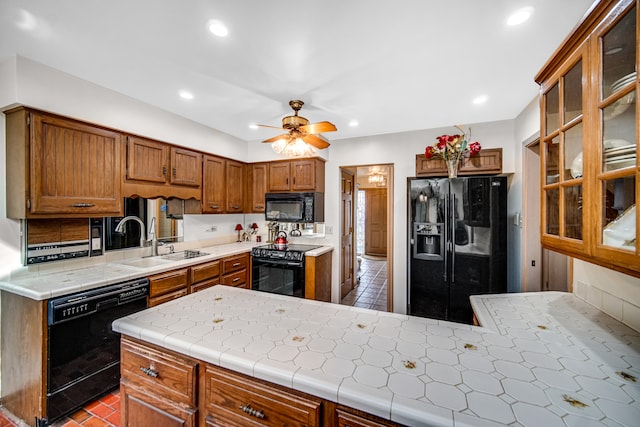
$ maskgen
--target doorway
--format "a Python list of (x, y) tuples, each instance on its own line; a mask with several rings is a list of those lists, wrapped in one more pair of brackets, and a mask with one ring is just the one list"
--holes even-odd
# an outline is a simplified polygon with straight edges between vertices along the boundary
[(363, 165), (348, 167), (341, 167), (342, 190), (341, 229), (341, 251), (340, 255), (341, 265), (340, 304), (348, 305), (384, 311), (392, 311), (393, 304), (392, 299), (392, 233), (388, 232), (393, 227), (393, 164), (380, 164), (378, 165)]

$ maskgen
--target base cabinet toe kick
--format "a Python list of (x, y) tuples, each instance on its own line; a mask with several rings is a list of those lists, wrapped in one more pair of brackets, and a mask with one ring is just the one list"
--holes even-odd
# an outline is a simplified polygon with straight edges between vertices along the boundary
[(121, 346), (121, 427), (194, 427), (198, 426), (223, 427), (280, 426), (303, 427), (347, 427), (402, 426), (396, 423), (304, 393), (201, 361), (123, 335)]

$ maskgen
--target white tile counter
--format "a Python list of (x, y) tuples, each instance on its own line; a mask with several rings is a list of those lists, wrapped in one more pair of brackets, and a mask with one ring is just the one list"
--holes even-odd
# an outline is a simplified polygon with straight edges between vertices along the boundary
[[(247, 242), (240, 242), (197, 248), (197, 249), (208, 254), (204, 256), (176, 261), (166, 261), (150, 267), (138, 267), (125, 264), (126, 259), (118, 260), (113, 262), (84, 266), (80, 268), (57, 272), (41, 274), (23, 271), (6, 277), (0, 277), (0, 289), (35, 300), (44, 300), (92, 289), (154, 274), (169, 270), (197, 264), (250, 251), (254, 247), (265, 243)], [(330, 246), (321, 246), (321, 247), (305, 253), (306, 256), (319, 256), (334, 249)], [(140, 258), (135, 258), (128, 261), (142, 260)]]
[(474, 303), (488, 327), (484, 328), (280, 296), (221, 286), (217, 286), (116, 321), (113, 328), (125, 334), (195, 358), (314, 395), (408, 425), (423, 426), (429, 425), (456, 426), (523, 425), (540, 426), (637, 425), (640, 420), (640, 384), (631, 378), (640, 378), (640, 334), (609, 318), (569, 294), (516, 294), (475, 298)]

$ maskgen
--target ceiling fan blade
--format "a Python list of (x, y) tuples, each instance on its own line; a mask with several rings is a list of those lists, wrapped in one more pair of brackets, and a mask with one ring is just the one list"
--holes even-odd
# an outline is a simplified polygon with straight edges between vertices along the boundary
[(302, 140), (308, 144), (313, 146), (317, 148), (318, 149), (324, 149), (330, 146), (330, 144), (327, 139), (320, 135), (307, 134), (303, 136), (302, 135)]
[(320, 122), (314, 123), (307, 125), (298, 127), (300, 131), (310, 134), (318, 134), (320, 133), (336, 131), (338, 129), (333, 124), (327, 121)]
[(290, 138), (290, 134), (283, 134), (261, 141), (264, 143), (271, 143), (281, 139), (288, 139)]
[(283, 130), (283, 128), (278, 126), (265, 125), (261, 124), (256, 124), (256, 126), (267, 128), (270, 128)]

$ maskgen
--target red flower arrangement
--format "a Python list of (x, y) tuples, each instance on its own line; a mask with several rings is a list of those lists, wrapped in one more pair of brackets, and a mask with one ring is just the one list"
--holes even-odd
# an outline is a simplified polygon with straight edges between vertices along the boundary
[(458, 162), (464, 153), (468, 151), (472, 156), (480, 152), (481, 146), (479, 142), (468, 143), (469, 138), (459, 126), (456, 126), (463, 134), (449, 135), (442, 135), (437, 137), (437, 142), (434, 144), (426, 147), (425, 152), (425, 157), (428, 159), (438, 156), (447, 162), (453, 161)]

